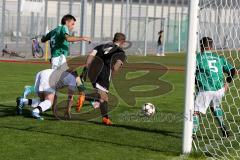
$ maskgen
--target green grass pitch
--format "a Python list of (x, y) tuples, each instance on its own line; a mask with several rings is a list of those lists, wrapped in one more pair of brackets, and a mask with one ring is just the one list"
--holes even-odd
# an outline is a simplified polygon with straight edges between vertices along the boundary
[[(181, 54), (172, 54), (165, 57), (157, 57), (153, 56), (143, 57), (129, 56), (128, 63), (152, 62), (163, 65), (171, 69), (160, 78), (173, 86), (171, 91), (156, 97), (138, 98), (136, 105), (132, 106), (126, 105), (113, 88), (111, 88), (112, 94), (119, 98), (119, 104), (110, 114), (111, 118), (114, 123), (114, 126), (104, 126), (99, 123), (102, 119), (98, 118), (89, 120), (69, 121), (60, 121), (52, 119), (52, 113), (50, 110), (44, 115), (45, 121), (38, 121), (30, 117), (30, 113), (28, 108), (26, 108), (23, 116), (19, 116), (15, 115), (15, 98), (20, 95), (24, 86), (33, 84), (35, 75), (39, 71), (50, 66), (46, 64), (32, 64), (10, 63), (0, 63), (0, 89), (0, 155), (1, 159), (37, 159), (41, 160), (43, 159), (52, 160), (59, 159), (67, 160), (65, 159), (102, 160), (153, 160), (176, 159), (204, 159), (204, 156), (200, 155), (187, 157), (181, 156), (182, 130), (183, 121), (184, 95), (184, 81), (185, 71), (184, 73), (185, 57)], [(138, 119), (138, 117), (134, 119), (122, 119), (124, 113), (128, 116), (135, 115), (139, 112), (143, 103), (146, 102), (153, 103), (157, 109), (155, 116), (149, 119)], [(147, 80), (151, 81), (151, 77)], [(88, 106), (83, 107), (88, 109)]]

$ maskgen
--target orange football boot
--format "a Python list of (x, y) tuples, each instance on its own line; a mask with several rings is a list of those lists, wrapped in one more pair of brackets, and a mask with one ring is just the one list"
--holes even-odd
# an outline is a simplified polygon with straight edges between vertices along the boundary
[(109, 118), (103, 117), (102, 122), (106, 125), (112, 125), (112, 123)]
[(76, 112), (80, 112), (85, 100), (85, 95), (82, 91), (82, 93), (79, 94), (81, 95), (79, 95), (77, 104), (76, 108)]

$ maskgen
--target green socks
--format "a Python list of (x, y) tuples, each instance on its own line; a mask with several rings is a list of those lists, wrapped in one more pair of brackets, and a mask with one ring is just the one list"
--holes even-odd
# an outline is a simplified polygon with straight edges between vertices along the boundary
[(195, 133), (198, 131), (199, 127), (199, 115), (193, 115), (193, 134), (197, 134)]
[(214, 115), (218, 122), (220, 127), (223, 127), (224, 125), (223, 116), (223, 112), (221, 108), (222, 107), (216, 107), (213, 113), (214, 113)]

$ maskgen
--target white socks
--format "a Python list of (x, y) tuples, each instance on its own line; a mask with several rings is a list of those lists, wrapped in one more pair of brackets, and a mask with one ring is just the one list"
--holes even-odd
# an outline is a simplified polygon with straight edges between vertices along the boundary
[[(36, 108), (40, 102), (40, 100), (38, 99), (29, 99), (23, 98), (22, 100), (24, 104), (25, 105), (29, 105), (33, 108)], [(29, 103), (30, 100), (30, 105)]]
[(29, 99), (23, 98), (22, 100), (24, 104), (24, 105), (28, 105), (29, 101)]
[(40, 102), (40, 100), (38, 99), (32, 99), (32, 103), (31, 106), (32, 108), (36, 108)]
[(38, 103), (38, 107), (33, 110), (33, 112), (38, 113), (43, 112), (51, 108), (52, 104), (50, 100), (45, 100), (39, 104)]

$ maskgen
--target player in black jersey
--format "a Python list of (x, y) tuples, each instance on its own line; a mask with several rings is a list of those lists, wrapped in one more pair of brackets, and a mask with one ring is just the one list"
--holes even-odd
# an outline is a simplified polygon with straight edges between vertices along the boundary
[(122, 33), (116, 33), (114, 36), (113, 41), (110, 43), (100, 45), (94, 48), (94, 49), (88, 56), (84, 70), (81, 76), (81, 77), (85, 82), (87, 77), (89, 78), (93, 86), (96, 90), (96, 93), (90, 94), (81, 94), (79, 98), (77, 107), (77, 111), (80, 111), (83, 104), (85, 100), (90, 102), (96, 109), (99, 105), (100, 107), (101, 114), (103, 118), (103, 123), (107, 125), (111, 125), (112, 123), (109, 118), (108, 115), (108, 95), (110, 84), (112, 72), (117, 72), (122, 66), (126, 59), (126, 56), (124, 50), (122, 49), (124, 45), (126, 40), (126, 36)]

